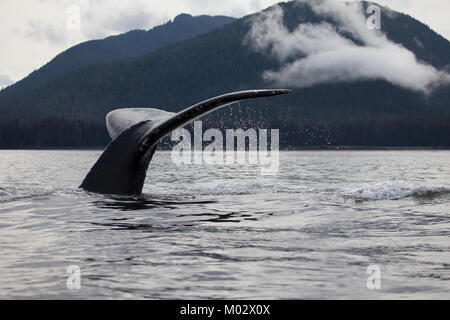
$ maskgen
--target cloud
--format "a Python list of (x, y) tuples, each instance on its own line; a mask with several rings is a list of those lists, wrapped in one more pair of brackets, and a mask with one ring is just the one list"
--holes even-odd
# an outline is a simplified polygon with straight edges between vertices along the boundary
[(135, 2), (135, 6), (130, 6), (125, 3), (116, 4), (115, 9), (108, 10), (108, 14), (104, 14), (104, 7), (103, 3), (92, 3), (85, 6), (81, 6), (81, 18), (82, 26), (81, 31), (87, 39), (101, 38), (112, 35), (118, 34), (136, 29), (148, 29), (153, 26), (169, 20), (169, 16), (164, 13), (154, 12), (144, 1), (143, 3)]
[[(367, 28), (366, 17), (360, 3), (347, 3), (331, 0), (321, 0), (313, 1), (302, 0), (297, 3), (309, 3), (316, 14), (324, 18), (331, 19), (335, 24), (325, 22), (314, 24), (306, 23), (298, 25), (293, 31), (289, 31), (283, 24), (283, 10), (277, 5), (255, 17), (247, 38), (254, 49), (263, 52), (268, 52), (279, 60), (282, 67), (278, 70), (267, 70), (263, 75), (264, 79), (281, 86), (307, 87), (322, 83), (337, 82), (345, 82), (374, 79), (381, 79), (402, 87), (427, 93), (437, 86), (450, 83), (450, 75), (431, 66), (417, 60), (413, 53), (402, 46), (392, 42), (380, 31)], [(353, 40), (341, 34), (349, 34)]]
[[(39, 42), (45, 41), (54, 45), (63, 45), (73, 42), (70, 40), (89, 40), (102, 38), (136, 29), (147, 29), (154, 25), (162, 22), (168, 20), (168, 16), (155, 14), (145, 2), (135, 2), (134, 7), (122, 2), (114, 3), (101, 1), (81, 1), (76, 4), (68, 2), (65, 4), (58, 4), (52, 0), (39, 0), (55, 12), (55, 18), (51, 19), (34, 19), (28, 22), (25, 30), (23, 33), (26, 38)], [(77, 26), (70, 27), (71, 21), (76, 21)], [(75, 35), (78, 37), (71, 39)]]
[[(207, 0), (172, 0), (168, 1), (150, 0), (135, 0), (131, 1), (115, 0), (29, 0), (25, 1), (7, 0), (0, 0), (0, 20), (2, 24), (0, 31), (0, 68), (14, 79), (20, 79), (49, 61), (58, 54), (72, 46), (84, 41), (101, 38), (126, 32), (132, 29), (148, 29), (166, 22), (181, 13), (219, 15), (226, 15), (238, 17), (255, 12), (274, 4), (280, 0), (231, 0), (227, 1)], [(390, 6), (395, 9), (412, 14), (449, 38), (450, 30), (447, 13), (450, 8), (450, 2), (439, 0), (377, 0)], [(81, 15), (81, 28), (68, 30), (67, 25), (69, 15), (67, 11), (70, 6), (79, 6)]]
[(49, 42), (57, 44), (65, 42), (66, 36), (64, 32), (63, 33), (64, 29), (50, 23), (44, 23), (36, 21), (31, 21), (28, 23), (28, 27), (25, 32), (25, 36), (32, 39), (36, 41), (43, 41), (45, 40)]
[(0, 89), (2, 89), (14, 83), (14, 82), (8, 75), (0, 73)]

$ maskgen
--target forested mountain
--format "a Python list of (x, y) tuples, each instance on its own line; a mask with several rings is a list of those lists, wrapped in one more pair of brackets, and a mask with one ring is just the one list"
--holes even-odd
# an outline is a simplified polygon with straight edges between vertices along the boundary
[(87, 41), (79, 44), (69, 49), (58, 55), (48, 63), (38, 70), (31, 73), (28, 77), (12, 86), (7, 90), (15, 94), (41, 88), (49, 81), (70, 72), (78, 70), (94, 65), (112, 62), (133, 57), (141, 56), (171, 44), (200, 35), (221, 27), (235, 20), (235, 18), (223, 16), (210, 16), (204, 15), (195, 17), (188, 14), (180, 14), (171, 21), (153, 28), (147, 31), (141, 30), (133, 30), (126, 33), (115, 36), (111, 36), (104, 39)]
[[(19, 94), (11, 90), (0, 91), (0, 147), (7, 148), (34, 147), (78, 147), (101, 146), (108, 142), (104, 121), (107, 112), (121, 107), (159, 107), (169, 111), (177, 111), (194, 103), (221, 93), (245, 89), (271, 87), (262, 77), (264, 70), (279, 68), (279, 60), (252, 49), (245, 40), (248, 33), (252, 16), (248, 16), (205, 34), (164, 47), (148, 54), (106, 64), (98, 64), (59, 76), (38, 89)], [(450, 146), (450, 87), (441, 87), (429, 95), (399, 87), (383, 80), (363, 80), (355, 82), (322, 84), (295, 90), (291, 95), (242, 103), (209, 115), (205, 119), (204, 127), (210, 126), (226, 128), (249, 127), (280, 128), (282, 148), (294, 148), (316, 145), (395, 146)], [(412, 51), (418, 59), (440, 69), (450, 65), (450, 43), (425, 25), (407, 15), (397, 13), (384, 16), (383, 29), (389, 39)], [(280, 4), (285, 14), (284, 22), (291, 30), (300, 23), (320, 20), (306, 3), (301, 5), (288, 2)]]

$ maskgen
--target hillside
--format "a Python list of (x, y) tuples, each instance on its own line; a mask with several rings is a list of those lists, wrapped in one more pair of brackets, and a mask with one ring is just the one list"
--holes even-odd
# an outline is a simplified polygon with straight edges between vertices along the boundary
[(29, 93), (30, 90), (41, 88), (51, 80), (68, 73), (94, 65), (113, 62), (123, 59), (140, 56), (151, 52), (168, 45), (206, 33), (223, 26), (235, 20), (234, 18), (223, 16), (210, 16), (204, 15), (195, 17), (188, 14), (180, 14), (172, 20), (162, 25), (157, 26), (147, 31), (141, 30), (133, 30), (126, 33), (115, 36), (111, 36), (104, 39), (94, 40), (81, 43), (61, 53), (41, 68), (9, 88), (4, 94), (24, 92)]
[[(114, 108), (144, 106), (160, 107), (170, 111), (176, 111), (203, 99), (225, 92), (251, 88), (272, 87), (262, 77), (265, 70), (280, 68), (280, 62), (270, 55), (253, 50), (246, 40), (253, 16), (247, 16), (203, 35), (161, 48), (149, 54), (105, 64), (98, 64), (59, 76), (38, 89), (21, 94), (8, 90), (0, 92), (0, 147), (7, 148), (34, 147), (83, 147), (104, 145), (108, 142), (104, 122), (105, 114)], [(366, 79), (352, 82), (330, 82), (304, 88), (294, 88), (294, 93), (287, 96), (241, 104), (212, 114), (205, 119), (207, 125), (226, 128), (250, 127), (280, 128), (282, 148), (295, 148), (313, 145), (415, 146), (450, 146), (450, 87), (440, 87), (428, 95), (401, 87), (379, 79)], [(383, 30), (388, 38), (414, 53), (419, 60), (440, 69), (450, 65), (450, 43), (421, 22), (401, 13), (383, 15)], [(300, 23), (317, 23), (321, 18), (306, 4), (301, 5), (288, 2), (279, 4), (284, 11), (284, 23), (291, 31)]]

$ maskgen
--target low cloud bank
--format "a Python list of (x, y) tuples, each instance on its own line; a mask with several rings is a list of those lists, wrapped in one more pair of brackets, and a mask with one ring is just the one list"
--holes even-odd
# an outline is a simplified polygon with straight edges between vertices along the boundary
[[(298, 25), (291, 33), (283, 23), (283, 10), (278, 5), (256, 16), (253, 20), (247, 40), (255, 50), (262, 52), (268, 52), (278, 59), (282, 66), (279, 70), (266, 70), (263, 75), (264, 79), (280, 86), (297, 87), (302, 88), (322, 83), (337, 82), (345, 82), (374, 79), (381, 79), (402, 87), (426, 93), (441, 85), (450, 84), (450, 75), (418, 60), (413, 53), (402, 46), (389, 40), (381, 30), (370, 30), (367, 26), (367, 17), (360, 2), (348, 3), (331, 0), (298, 0), (298, 3), (308, 3), (314, 12), (321, 17), (331, 19), (335, 25), (325, 22), (314, 24), (306, 23)], [(350, 34), (353, 40), (345, 37), (341, 33)]]

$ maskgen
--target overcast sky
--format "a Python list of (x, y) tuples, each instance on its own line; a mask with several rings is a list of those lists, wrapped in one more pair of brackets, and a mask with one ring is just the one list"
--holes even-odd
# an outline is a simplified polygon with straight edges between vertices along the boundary
[[(119, 34), (134, 29), (147, 29), (165, 22), (181, 13), (219, 15), (225, 15), (239, 17), (261, 10), (280, 1), (266, 0), (229, 0), (225, 1), (211, 0), (135, 0), (131, 1), (117, 0), (0, 0), (0, 88), (11, 82), (19, 80), (49, 61), (57, 54), (78, 43), (88, 40), (102, 38), (110, 35)], [(428, 25), (446, 38), (450, 40), (450, 24), (448, 18), (450, 10), (450, 0), (378, 0), (377, 2), (399, 11), (407, 13)], [(73, 18), (78, 7), (80, 11), (80, 23), (78, 28), (77, 19)]]

